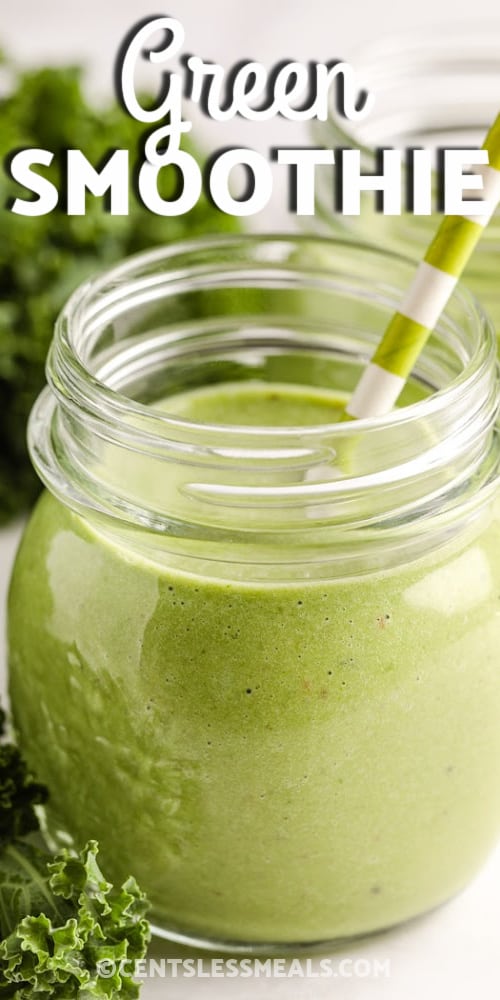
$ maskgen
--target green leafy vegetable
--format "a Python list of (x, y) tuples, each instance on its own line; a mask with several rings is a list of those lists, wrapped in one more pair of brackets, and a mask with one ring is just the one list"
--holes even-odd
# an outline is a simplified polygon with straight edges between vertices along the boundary
[(32, 778), (18, 749), (12, 744), (0, 745), (0, 846), (7, 842), (38, 829), (39, 822), (34, 809), (35, 805), (43, 803), (47, 797), (46, 789)]
[[(0, 944), (0, 969), (5, 985), (0, 985), (0, 997), (11, 997), (17, 1000), (32, 1000), (37, 996), (62, 1000), (89, 1000), (94, 997), (133, 998), (139, 996), (139, 987), (133, 980), (135, 961), (144, 956), (149, 937), (149, 927), (146, 918), (147, 904), (134, 879), (130, 879), (117, 891), (105, 880), (97, 863), (98, 845), (92, 840), (76, 859), (66, 852), (51, 861), (38, 850), (22, 843), (9, 845), (0, 856), (0, 928), (3, 938)], [(106, 967), (106, 977), (99, 974)]]
[[(0, 523), (34, 500), (39, 487), (26, 455), (25, 432), (28, 413), (44, 381), (44, 363), (57, 314), (72, 290), (92, 273), (133, 252), (183, 237), (238, 228), (234, 219), (216, 210), (204, 196), (187, 215), (165, 219), (146, 210), (131, 193), (129, 216), (112, 216), (104, 210), (102, 200), (88, 196), (85, 216), (66, 216), (63, 204), (50, 215), (28, 218), (11, 213), (7, 205), (10, 199), (27, 195), (9, 176), (8, 163), (11, 153), (20, 148), (43, 148), (56, 154), (50, 168), (36, 168), (62, 191), (64, 155), (68, 148), (80, 148), (95, 167), (111, 147), (130, 150), (131, 177), (135, 165), (143, 159), (144, 126), (130, 118), (117, 104), (107, 107), (92, 108), (82, 94), (82, 71), (76, 68), (49, 68), (21, 73), (8, 66), (9, 72), (14, 75), (14, 85), (9, 94), (0, 99), (0, 160), (6, 165), (0, 171), (0, 411)], [(172, 197), (177, 185), (176, 169), (166, 167), (159, 174), (159, 194), (164, 198)], [(193, 148), (186, 140), (183, 147), (193, 153)]]
[[(54, 857), (26, 835), (38, 828), (38, 820), (33, 806), (45, 800), (46, 790), (31, 777), (17, 748), (5, 742), (0, 750), (0, 1000), (33, 1000), (37, 997), (53, 1000), (89, 1000), (93, 998), (133, 999), (139, 996), (139, 985), (133, 981), (135, 962), (144, 957), (150, 935), (147, 918), (148, 902), (134, 879), (130, 878), (117, 890), (104, 877), (97, 862), (98, 844), (91, 840), (77, 857), (66, 850)], [(0, 708), (0, 734), (6, 718)]]

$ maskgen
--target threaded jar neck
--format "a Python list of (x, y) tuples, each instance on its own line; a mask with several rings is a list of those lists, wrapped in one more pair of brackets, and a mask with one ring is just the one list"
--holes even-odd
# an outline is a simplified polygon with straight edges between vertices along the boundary
[(199, 423), (169, 412), (169, 399), (196, 387), (260, 380), (350, 393), (413, 272), (409, 262), (365, 245), (295, 236), (249, 236), (198, 240), (138, 255), (82, 286), (69, 301), (58, 320), (47, 369), (48, 386), (34, 407), (28, 437), (34, 465), (50, 491), (78, 513), (126, 529), (138, 529), (194, 550), (202, 544), (207, 559), (217, 559), (217, 546), (224, 546), (224, 560), (304, 564), (311, 560), (366, 566), (368, 556), (380, 562), (382, 552), (410, 547), (416, 552), (472, 517), (495, 488), (498, 457), (496, 432), (497, 382), (494, 333), (480, 307), (464, 292), (456, 291), (406, 390), (406, 405), (383, 418), (355, 422), (281, 427)]

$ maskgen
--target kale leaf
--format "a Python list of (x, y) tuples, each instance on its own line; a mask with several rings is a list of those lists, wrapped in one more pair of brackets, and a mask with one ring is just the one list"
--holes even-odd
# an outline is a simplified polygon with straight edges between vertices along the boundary
[[(182, 237), (238, 229), (237, 220), (217, 210), (204, 195), (186, 216), (167, 218), (150, 213), (131, 193), (129, 216), (111, 216), (101, 200), (88, 195), (85, 216), (66, 216), (63, 192), (59, 207), (47, 216), (25, 217), (11, 213), (8, 203), (17, 196), (25, 198), (27, 192), (10, 178), (9, 157), (20, 148), (43, 148), (55, 153), (51, 167), (36, 169), (64, 192), (64, 153), (69, 148), (79, 148), (96, 168), (111, 147), (130, 150), (131, 171), (143, 160), (143, 144), (149, 128), (129, 117), (117, 103), (98, 108), (90, 105), (82, 92), (82, 70), (77, 68), (46, 68), (21, 72), (6, 63), (14, 84), (0, 102), (0, 355), (0, 524), (31, 503), (40, 488), (29, 462), (25, 438), (26, 423), (32, 405), (44, 382), (44, 364), (56, 317), (72, 290), (90, 275), (132, 253)], [(162, 198), (172, 197), (177, 187), (177, 174), (174, 167), (165, 167), (159, 174), (159, 193)], [(200, 158), (186, 138), (182, 147)]]
[[(55, 857), (46, 851), (39, 835), (37, 841), (29, 835), (40, 828), (35, 806), (45, 801), (48, 791), (31, 776), (18, 748), (4, 742), (0, 746), (0, 1000), (32, 1000), (35, 996), (49, 1000), (91, 1000), (95, 998), (116, 998), (120, 1000), (133, 1000), (139, 996), (139, 986), (134, 980), (135, 962), (144, 957), (150, 937), (150, 929), (146, 916), (149, 903), (131, 876), (118, 890), (106, 880), (97, 862), (98, 844), (91, 840), (78, 855), (65, 850)], [(0, 736), (4, 733), (5, 715), (0, 707)]]
[(38, 829), (39, 822), (34, 809), (35, 805), (44, 803), (47, 798), (47, 792), (43, 785), (38, 784), (30, 774), (26, 765), (17, 747), (11, 744), (0, 745), (0, 849), (3, 844), (25, 835)]
[[(149, 939), (149, 927), (146, 917), (148, 903), (132, 877), (118, 890), (105, 880), (97, 862), (98, 844), (91, 840), (77, 858), (66, 851), (52, 860), (40, 850), (22, 842), (10, 844), (0, 854), (0, 997), (30, 1000), (38, 996), (52, 1000), (90, 1000), (94, 998), (135, 998), (139, 996), (139, 985), (133, 981), (135, 962), (144, 956)], [(107, 975), (100, 974), (104, 967)]]

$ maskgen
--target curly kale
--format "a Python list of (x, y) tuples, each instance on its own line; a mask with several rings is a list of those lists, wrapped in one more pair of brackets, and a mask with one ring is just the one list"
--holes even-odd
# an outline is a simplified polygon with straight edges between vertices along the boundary
[[(56, 316), (74, 288), (93, 273), (134, 252), (183, 237), (235, 229), (237, 221), (214, 208), (204, 196), (186, 216), (166, 218), (155, 215), (142, 206), (131, 192), (129, 216), (113, 216), (106, 212), (102, 200), (88, 196), (85, 216), (66, 216), (63, 204), (47, 216), (25, 217), (11, 213), (8, 206), (15, 196), (26, 198), (26, 191), (9, 177), (9, 157), (19, 148), (44, 148), (55, 154), (50, 168), (36, 168), (64, 192), (64, 152), (69, 148), (80, 148), (95, 167), (111, 147), (130, 150), (131, 178), (136, 164), (142, 161), (145, 126), (132, 119), (117, 104), (96, 108), (87, 103), (82, 91), (82, 71), (77, 68), (47, 68), (19, 73), (11, 66), (7, 67), (15, 82), (8, 95), (0, 99), (0, 166), (0, 394), (0, 524), (33, 501), (39, 486), (28, 460), (25, 438), (26, 423), (32, 405), (44, 381), (44, 364)], [(162, 198), (172, 197), (177, 187), (176, 168), (166, 167), (159, 173), (159, 192)], [(193, 153), (193, 148), (186, 139), (183, 147)]]
[[(112, 998), (131, 1000), (139, 996), (139, 987), (133, 978), (136, 961), (144, 957), (150, 936), (147, 918), (148, 902), (134, 879), (130, 878), (118, 889), (105, 879), (97, 862), (98, 844), (91, 840), (78, 856), (66, 850), (54, 857), (27, 835), (37, 830), (39, 825), (34, 806), (45, 801), (47, 791), (32, 778), (17, 748), (5, 742), (0, 748), (0, 1000), (31, 1000), (38, 996), (47, 1000), (85, 1000)], [(6, 715), (0, 710), (0, 734), (3, 730)]]
[[(139, 987), (133, 980), (135, 962), (144, 956), (149, 939), (149, 926), (146, 918), (147, 902), (132, 877), (118, 890), (105, 880), (97, 863), (98, 845), (92, 840), (76, 858), (65, 851), (53, 860), (38, 850), (22, 843), (12, 844), (0, 856), (0, 969), (1, 975), (0, 997), (11, 997), (17, 1000), (31, 1000), (36, 996), (58, 1000), (90, 1000), (95, 997), (134, 998), (139, 997)], [(100, 969), (112, 969), (112, 975), (100, 976)]]
[(5, 843), (28, 834), (38, 829), (39, 823), (34, 807), (45, 802), (47, 798), (47, 790), (33, 779), (17, 747), (11, 744), (0, 745), (0, 848)]

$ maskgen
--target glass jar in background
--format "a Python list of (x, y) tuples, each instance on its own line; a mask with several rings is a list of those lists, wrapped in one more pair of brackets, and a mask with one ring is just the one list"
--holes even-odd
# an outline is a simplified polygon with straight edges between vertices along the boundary
[(340, 404), (352, 390), (412, 272), (412, 264), (377, 249), (345, 242), (288, 237), (214, 238), (139, 255), (83, 286), (72, 296), (57, 325), (48, 367), (49, 386), (36, 404), (29, 429), (33, 461), (47, 488), (27, 528), (14, 569), (9, 602), (10, 694), (23, 754), (50, 791), (47, 826), (55, 843), (98, 838), (105, 867), (117, 882), (133, 872), (151, 899), (156, 930), (171, 939), (238, 951), (294, 950), (391, 926), (437, 905), (464, 886), (483, 861), (500, 833), (500, 674), (498, 670), (500, 569), (496, 352), (491, 325), (469, 295), (456, 291), (418, 363), (399, 410), (377, 420), (338, 423)]
[[(377, 174), (375, 149), (391, 147), (399, 148), (480, 147), (488, 128), (498, 114), (500, 89), (500, 21), (445, 25), (390, 38), (360, 48), (351, 58), (360, 82), (375, 95), (374, 108), (364, 121), (348, 122), (332, 105), (330, 121), (312, 123), (314, 141), (317, 146), (357, 148), (361, 151), (361, 170)], [(375, 210), (373, 193), (361, 193), (361, 216), (344, 216), (333, 211), (333, 188), (331, 174), (320, 167), (317, 172), (317, 201), (315, 218), (321, 230), (376, 242), (379, 246), (419, 259), (432, 238), (441, 216), (418, 216), (405, 212), (398, 216), (385, 216)], [(463, 279), (487, 309), (500, 337), (500, 209), (497, 209), (465, 271)]]

